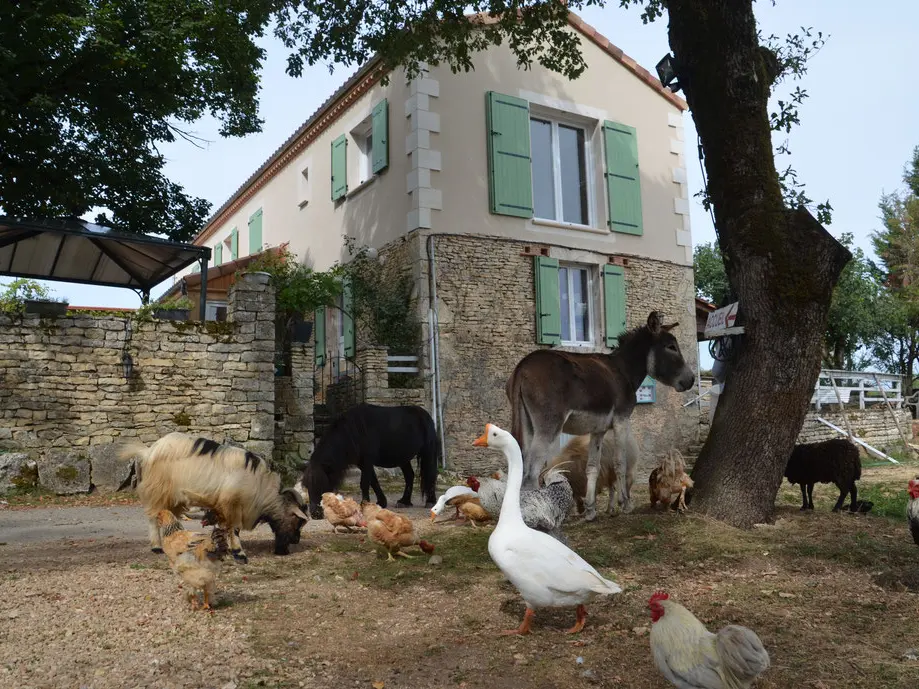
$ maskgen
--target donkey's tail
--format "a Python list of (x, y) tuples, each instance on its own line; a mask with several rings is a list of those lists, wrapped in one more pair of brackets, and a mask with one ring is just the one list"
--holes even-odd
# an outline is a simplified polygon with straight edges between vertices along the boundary
[(511, 375), (506, 385), (505, 390), (511, 406), (511, 434), (516, 440), (522, 451), (524, 450), (524, 431), (523, 426), (525, 419), (526, 411), (525, 404), (520, 383), (518, 382), (517, 369)]

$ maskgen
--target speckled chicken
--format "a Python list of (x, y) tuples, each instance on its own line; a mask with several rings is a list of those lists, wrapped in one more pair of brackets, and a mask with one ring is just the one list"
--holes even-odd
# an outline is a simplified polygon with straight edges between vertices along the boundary
[[(563, 543), (568, 542), (561, 529), (574, 504), (574, 495), (570, 484), (565, 475), (564, 469), (554, 468), (547, 471), (543, 477), (544, 486), (536, 490), (521, 491), (520, 504), (524, 522), (528, 527), (547, 533)], [(481, 505), (496, 521), (499, 517), (506, 486), (506, 477), (498, 471), (499, 478), (479, 478), (472, 476), (467, 479), (467, 485), (478, 485), (477, 491)]]
[(210, 609), (210, 600), (214, 592), (218, 563), (228, 554), (228, 546), (226, 530), (216, 526), (210, 534), (186, 531), (175, 515), (166, 509), (157, 514), (157, 522), (163, 533), (163, 547), (172, 568), (191, 589), (187, 596), (192, 609), (196, 609), (198, 605), (197, 591), (202, 590), (203, 609)]
[(325, 519), (333, 526), (333, 529), (336, 533), (339, 527), (344, 527), (349, 533), (356, 527), (362, 527), (366, 525), (360, 506), (352, 499), (330, 492), (322, 494), (321, 503)]

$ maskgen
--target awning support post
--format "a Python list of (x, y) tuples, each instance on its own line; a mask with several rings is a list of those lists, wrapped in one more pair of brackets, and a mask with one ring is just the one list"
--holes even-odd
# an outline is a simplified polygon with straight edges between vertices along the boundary
[(200, 259), (200, 270), (201, 280), (200, 285), (199, 320), (203, 322), (206, 318), (207, 284), (208, 256), (204, 253)]

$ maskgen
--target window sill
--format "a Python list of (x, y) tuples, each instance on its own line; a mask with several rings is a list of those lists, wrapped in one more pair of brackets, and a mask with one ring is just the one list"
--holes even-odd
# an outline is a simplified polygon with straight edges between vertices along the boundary
[(366, 180), (362, 182), (353, 189), (347, 192), (344, 198), (346, 199), (350, 199), (359, 194), (365, 189), (375, 182), (377, 178), (377, 175), (373, 175), (373, 176)]
[(572, 342), (562, 341), (559, 345), (560, 348), (587, 349), (592, 349), (596, 348), (596, 344), (593, 342)]
[(558, 229), (571, 230), (595, 233), (596, 234), (608, 235), (611, 233), (606, 229), (572, 223), (561, 222), (552, 220), (536, 218), (532, 218), (531, 222), (533, 225)]

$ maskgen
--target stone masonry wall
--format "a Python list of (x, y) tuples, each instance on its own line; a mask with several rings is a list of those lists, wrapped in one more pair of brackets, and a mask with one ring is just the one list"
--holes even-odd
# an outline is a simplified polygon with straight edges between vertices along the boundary
[[(241, 280), (230, 290), (228, 323), (137, 322), (127, 318), (74, 315), (55, 319), (27, 316), (20, 319), (0, 315), (0, 451), (24, 453), (37, 462), (39, 481), (56, 492), (85, 492), (92, 485), (116, 490), (130, 475), (130, 466), (118, 465), (116, 444), (129, 439), (149, 444), (170, 431), (181, 430), (222, 441), (229, 440), (269, 457), (274, 444), (274, 288)], [(124, 351), (133, 358), (133, 376), (124, 378), (122, 360)]]
[[(521, 255), (526, 244), (509, 240), (469, 236), (437, 235), (435, 241), (441, 380), (447, 463), (450, 469), (465, 473), (485, 473), (499, 467), (501, 456), (472, 447), (472, 441), (481, 434), (486, 422), (494, 422), (508, 429), (510, 425), (510, 408), (504, 389), (507, 379), (522, 357), (541, 346), (536, 344), (533, 257)], [(694, 288), (691, 268), (629, 256), (625, 271), (627, 295), (627, 321), (629, 329), (645, 323), (651, 310), (662, 309), (668, 322), (681, 321), (681, 326), (675, 332), (688, 363), (695, 369), (697, 353), (694, 328)], [(642, 449), (642, 468), (648, 470), (670, 446), (684, 449), (695, 435), (696, 415), (682, 411), (683, 395), (658, 383), (656, 403), (638, 406), (633, 415), (633, 425)], [(599, 266), (608, 261), (608, 256), (580, 252), (572, 259), (572, 251), (550, 246), (550, 256)], [(419, 312), (423, 320), (427, 320), (427, 262), (416, 259), (420, 286)], [(428, 330), (425, 324), (425, 364), (429, 359)], [(427, 380), (424, 407), (430, 408), (430, 384)], [(423, 253), (424, 236), (416, 239), (417, 254)]]
[(314, 338), (307, 343), (291, 343), (291, 375), (275, 377), (275, 445), (274, 454), (275, 460), (283, 464), (289, 469), (295, 469), (312, 454), (314, 439), (313, 406), (314, 402)]
[[(902, 445), (895, 423), (886, 405), (878, 405), (862, 410), (847, 410), (846, 414), (854, 435), (858, 438), (882, 451), (896, 445)], [(808, 443), (843, 437), (817, 420), (818, 416), (846, 431), (845, 422), (840, 412), (824, 409), (819, 412), (808, 412), (803, 428), (798, 437), (797, 443)], [(912, 437), (912, 417), (908, 409), (895, 410), (900, 429), (909, 441)]]

